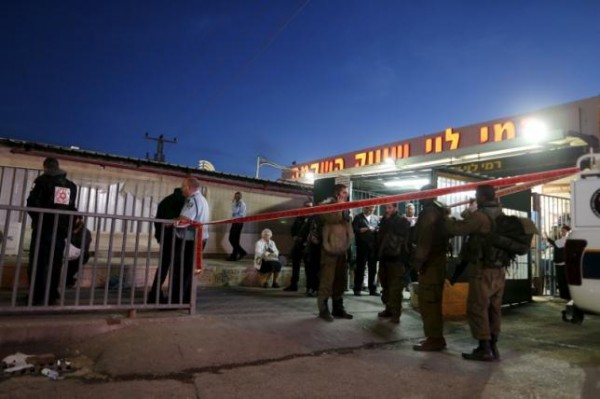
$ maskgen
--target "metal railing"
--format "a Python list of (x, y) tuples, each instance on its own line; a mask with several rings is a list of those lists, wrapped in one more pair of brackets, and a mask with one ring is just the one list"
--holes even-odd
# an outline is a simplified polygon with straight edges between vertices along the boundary
[[(181, 240), (174, 234), (164, 234), (172, 229), (173, 221), (148, 218), (83, 212), (63, 211), (7, 205), (0, 205), (0, 227), (4, 236), (0, 246), (0, 313), (23, 313), (123, 310), (131, 311), (159, 309), (187, 309), (191, 314), (195, 312), (196, 292), (196, 280), (193, 275), (197, 252), (189, 249), (196, 244)], [(87, 256), (83, 247), (78, 257), (69, 260), (69, 244), (77, 237), (84, 244), (89, 234), (92, 238)], [(81, 229), (79, 238), (72, 232), (75, 222), (79, 217), (83, 218), (85, 228)], [(29, 228), (31, 219), (26, 213), (37, 215), (37, 228)], [(77, 275), (76, 284), (67, 284), (68, 273)], [(153, 237), (154, 225), (160, 230), (160, 243)], [(110, 226), (107, 233), (101, 226)], [(164, 283), (160, 284), (160, 276), (164, 277)], [(125, 227), (116, 231), (116, 225)]]

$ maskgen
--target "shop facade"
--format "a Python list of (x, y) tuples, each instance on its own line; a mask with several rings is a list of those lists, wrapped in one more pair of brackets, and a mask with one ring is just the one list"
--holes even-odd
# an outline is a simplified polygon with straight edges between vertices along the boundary
[[(528, 113), (461, 127), (450, 127), (439, 132), (290, 166), (291, 171), (284, 174), (284, 178), (294, 181), (310, 182), (314, 180), (315, 201), (328, 197), (335, 182), (343, 181), (350, 185), (353, 200), (405, 193), (415, 191), (425, 184), (432, 184), (440, 188), (499, 178), (560, 169), (574, 166), (578, 157), (591, 149), (597, 150), (600, 136), (600, 96), (597, 96)], [(551, 260), (551, 253), (542, 237), (555, 235), (561, 224), (569, 224), (569, 178), (549, 182), (503, 197), (501, 201), (506, 213), (529, 217), (535, 221), (541, 233), (529, 255), (521, 257), (509, 270), (504, 303), (516, 303), (530, 301), (533, 294), (556, 294), (554, 269)], [(451, 206), (473, 198), (474, 192), (461, 192), (438, 198), (450, 206), (453, 214), (460, 214), (466, 205)], [(462, 239), (455, 239), (454, 254), (458, 253)], [(399, 210), (403, 211), (405, 204), (399, 204)]]

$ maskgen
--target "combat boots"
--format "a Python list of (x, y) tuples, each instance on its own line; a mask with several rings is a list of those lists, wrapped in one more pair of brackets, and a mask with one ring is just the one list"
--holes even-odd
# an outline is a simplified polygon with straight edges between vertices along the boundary
[(498, 335), (494, 334), (491, 334), (490, 347), (495, 359), (495, 360), (499, 361), (500, 359), (500, 354), (498, 350), (497, 345)]
[(426, 352), (435, 351), (443, 351), (446, 347), (446, 342), (443, 337), (439, 338), (428, 337), (422, 341), (418, 344), (413, 346), (413, 350), (418, 351), (428, 351)]
[(343, 304), (343, 299), (339, 298), (341, 299), (333, 299), (333, 308), (331, 313), (333, 317), (337, 318), (348, 319), (352, 319), (353, 315), (350, 314), (345, 311)]
[(383, 318), (389, 318), (393, 316), (393, 313), (386, 307), (387, 308), (380, 312), (378, 312), (378, 317)]
[[(318, 317), (326, 321), (330, 322), (334, 321), (334, 319), (329, 310), (328, 304), (328, 300), (326, 299), (325, 299), (322, 304), (321, 302), (319, 308), (320, 309)], [(321, 301), (321, 299), (318, 300)]]
[(495, 357), (493, 353), (491, 348), (490, 341), (486, 340), (479, 340), (479, 346), (470, 353), (462, 353), (462, 357), (467, 360), (486, 361), (494, 361)]

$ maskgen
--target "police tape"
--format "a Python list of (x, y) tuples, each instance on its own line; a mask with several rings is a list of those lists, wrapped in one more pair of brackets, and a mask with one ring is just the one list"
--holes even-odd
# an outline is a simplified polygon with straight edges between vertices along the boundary
[(238, 218), (218, 220), (202, 224), (195, 222), (190, 222), (185, 225), (197, 227), (196, 234), (196, 274), (202, 271), (202, 235), (203, 225), (211, 225), (265, 221), (303, 216), (309, 216), (347, 210), (369, 206), (379, 206), (392, 203), (407, 202), (432, 198), (464, 191), (474, 191), (479, 185), (489, 185), (497, 187), (515, 186), (502, 190), (497, 193), (502, 196), (525, 190), (534, 186), (563, 178), (580, 172), (577, 167), (571, 167), (551, 171), (539, 172), (516, 176), (482, 181), (456, 186), (426, 190), (347, 202), (316, 205), (317, 206), (271, 212)]

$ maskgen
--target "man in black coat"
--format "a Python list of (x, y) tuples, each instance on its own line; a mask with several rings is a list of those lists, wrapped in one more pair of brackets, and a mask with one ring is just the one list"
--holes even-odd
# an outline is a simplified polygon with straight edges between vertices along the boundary
[[(161, 288), (167, 276), (171, 264), (174, 258), (173, 249), (174, 237), (173, 239), (174, 228), (173, 224), (166, 224), (155, 222), (155, 237), (157, 241), (161, 246), (161, 260), (154, 278), (153, 284), (147, 298), (149, 303), (154, 303), (158, 302), (167, 304), (168, 298), (162, 293)], [(181, 188), (175, 188), (173, 193), (164, 198), (159, 204), (157, 210), (156, 219), (167, 219), (172, 220), (177, 219), (186, 201)]]
[[(32, 220), (32, 236), (29, 251), (29, 260), (28, 271), (30, 283), (33, 287), (33, 297), (29, 299), (33, 305), (44, 305), (47, 294), (48, 300), (47, 305), (55, 305), (59, 296), (58, 287), (65, 248), (65, 241), (68, 235), (70, 216), (47, 212), (27, 211)], [(54, 158), (46, 158), (43, 164), (44, 172), (35, 179), (33, 187), (27, 199), (27, 207), (36, 208), (44, 208), (52, 210), (75, 210), (77, 188), (75, 184), (66, 178), (66, 172), (60, 169), (58, 161)], [(54, 224), (57, 219), (56, 230)], [(48, 284), (48, 291), (45, 290)]]

